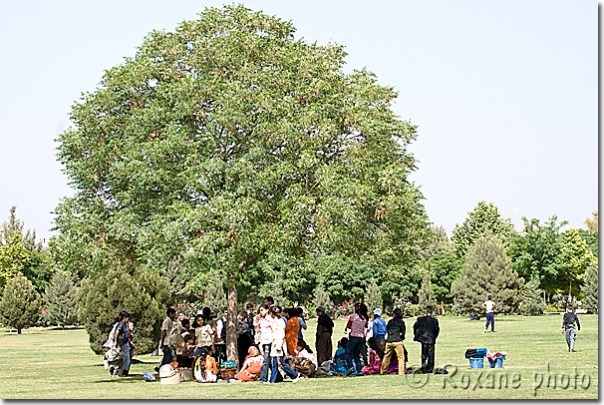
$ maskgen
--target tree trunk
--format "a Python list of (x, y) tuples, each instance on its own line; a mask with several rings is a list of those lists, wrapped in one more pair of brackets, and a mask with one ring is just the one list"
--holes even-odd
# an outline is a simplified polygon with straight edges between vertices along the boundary
[(22, 332), (22, 328), (20, 327), (16, 328), (18, 329), (18, 334), (21, 334)]
[(227, 353), (227, 359), (239, 365), (237, 341), (237, 328), (238, 324), (237, 317), (237, 301), (238, 291), (236, 285), (228, 286), (228, 304), (227, 327), (226, 333)]

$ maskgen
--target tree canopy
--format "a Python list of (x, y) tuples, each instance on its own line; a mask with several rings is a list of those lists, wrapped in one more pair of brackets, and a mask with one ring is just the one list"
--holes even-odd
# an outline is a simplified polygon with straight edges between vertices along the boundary
[(462, 257), (477, 239), (488, 234), (495, 235), (506, 244), (514, 229), (510, 219), (502, 218), (497, 207), (492, 203), (488, 203), (480, 200), (474, 210), (468, 213), (468, 216), (461, 225), (456, 225), (453, 231), (452, 239), (458, 257)]
[[(390, 107), (397, 94), (391, 87), (379, 85), (374, 74), (365, 70), (343, 73), (345, 49), (335, 43), (324, 46), (295, 39), (293, 23), (239, 6), (205, 9), (196, 20), (182, 22), (174, 32), (152, 31), (133, 57), (105, 72), (99, 87), (73, 106), (71, 117), (73, 126), (59, 136), (58, 157), (75, 191), (74, 197), (64, 198), (56, 210), (56, 224), (65, 239), (87, 244), (81, 257), (89, 259), (90, 274), (100, 270), (112, 252), (130, 252), (149, 270), (165, 272), (165, 264), (175, 257), (183, 257), (190, 281), (216, 270), (228, 289), (229, 315), (226, 335), (235, 342), (238, 286), (250, 271), (277, 246), (292, 255), (305, 255), (309, 251), (337, 251), (352, 257), (369, 252), (383, 270), (400, 274), (404, 264), (413, 261), (427, 231), (427, 219), (418, 187), (407, 179), (416, 163), (406, 146), (416, 138), (416, 127), (396, 115)], [(227, 349), (229, 358), (237, 358), (234, 343)]]

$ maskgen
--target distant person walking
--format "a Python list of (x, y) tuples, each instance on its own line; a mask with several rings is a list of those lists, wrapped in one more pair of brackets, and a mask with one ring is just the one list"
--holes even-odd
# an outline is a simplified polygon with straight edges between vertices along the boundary
[(562, 331), (566, 336), (566, 341), (570, 352), (575, 352), (574, 347), (575, 339), (576, 337), (575, 322), (579, 331), (580, 329), (580, 324), (579, 320), (577, 316), (574, 312), (574, 308), (571, 306), (567, 306), (567, 312), (563, 315)]
[(434, 370), (434, 355), (435, 343), (440, 331), (438, 320), (432, 317), (433, 311), (433, 306), (427, 306), (426, 309), (425, 316), (418, 317), (414, 325), (414, 340), (421, 343), (422, 367), (422, 373), (432, 373)]
[(494, 310), (495, 304), (492, 300), (492, 296), (488, 294), (488, 298), (487, 300), (483, 305), (486, 311), (486, 323), (484, 331), (484, 334), (488, 332), (489, 325), (491, 325), (491, 332), (495, 332), (494, 319)]

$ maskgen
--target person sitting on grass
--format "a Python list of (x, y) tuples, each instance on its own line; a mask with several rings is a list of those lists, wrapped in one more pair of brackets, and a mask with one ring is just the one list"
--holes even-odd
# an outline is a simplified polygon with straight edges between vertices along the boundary
[(194, 369), (194, 373), (196, 381), (202, 383), (211, 383), (216, 382), (218, 372), (216, 362), (214, 358), (209, 351), (204, 347), (200, 352), (200, 356), (196, 359)]
[(297, 356), (297, 357), (288, 356), (284, 358), (284, 362), (288, 364), (292, 369), (299, 373), (301, 378), (309, 378), (314, 375), (314, 374), (317, 369), (315, 365), (308, 358), (302, 357)]
[(318, 365), (312, 350), (311, 349), (303, 339), (299, 339), (297, 345), (297, 357), (300, 357), (305, 358), (309, 360), (314, 364), (315, 368), (319, 366)]
[(258, 380), (260, 375), (264, 358), (258, 349), (254, 346), (250, 346), (248, 350), (248, 355), (245, 360), (241, 369), (236, 375), (227, 381), (230, 382), (252, 382)]
[(348, 365), (346, 361), (346, 352), (345, 352), (349, 339), (343, 336), (338, 343), (337, 349), (333, 357), (334, 358), (333, 369), (334, 373), (338, 375), (346, 375), (350, 367)]

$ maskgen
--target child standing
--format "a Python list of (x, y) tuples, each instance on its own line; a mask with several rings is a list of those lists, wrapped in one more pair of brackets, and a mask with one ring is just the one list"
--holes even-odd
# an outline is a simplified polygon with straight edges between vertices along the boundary
[(214, 333), (211, 326), (203, 316), (199, 314), (195, 317), (193, 325), (195, 329), (196, 345), (196, 355), (199, 356), (202, 350), (206, 348), (206, 351), (214, 351), (215, 347), (214, 340)]
[(574, 308), (571, 306), (567, 306), (567, 312), (563, 315), (562, 331), (566, 336), (566, 341), (570, 352), (575, 352), (574, 347), (575, 337), (576, 339), (575, 322), (577, 325), (577, 329), (580, 330), (580, 324), (579, 320), (577, 316), (574, 312)]

